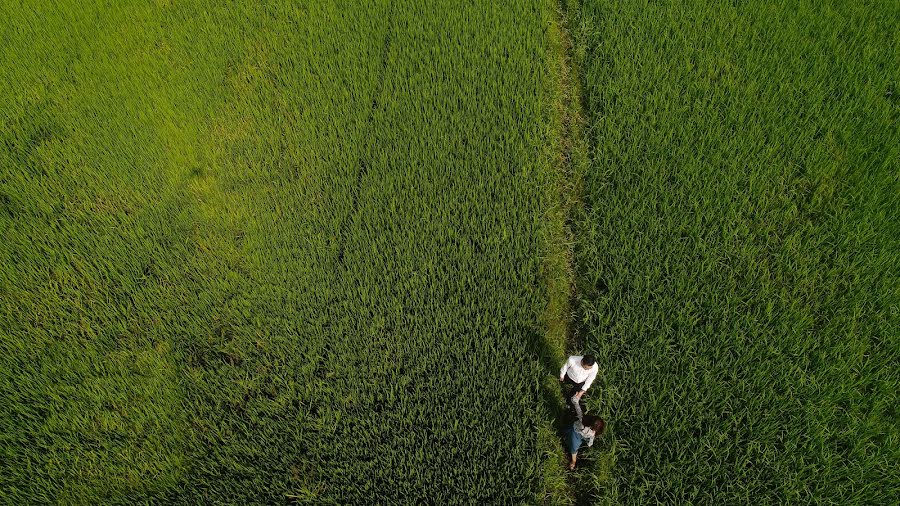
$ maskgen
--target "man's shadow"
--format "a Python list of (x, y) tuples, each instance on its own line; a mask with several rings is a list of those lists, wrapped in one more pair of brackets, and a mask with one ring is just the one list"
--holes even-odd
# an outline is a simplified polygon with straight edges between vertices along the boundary
[[(542, 378), (541, 387), (541, 396), (545, 410), (553, 418), (553, 426), (560, 444), (568, 455), (568, 449), (566, 435), (576, 419), (575, 410), (568, 400), (575, 391), (575, 385), (559, 382), (558, 372), (567, 356), (561, 343), (550, 343), (546, 338), (544, 332), (529, 328), (518, 328), (509, 330), (524, 337), (529, 349), (540, 365), (542, 370), (550, 372)], [(585, 405), (581, 403), (582, 411)]]

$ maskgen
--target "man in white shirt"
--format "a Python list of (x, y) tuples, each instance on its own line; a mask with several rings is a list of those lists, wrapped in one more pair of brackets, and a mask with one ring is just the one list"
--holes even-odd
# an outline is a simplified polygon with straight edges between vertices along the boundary
[(573, 405), (577, 404), (584, 393), (591, 385), (595, 379), (598, 372), (599, 368), (594, 357), (590, 355), (583, 356), (570, 356), (563, 365), (560, 372), (560, 382), (567, 384), (571, 384), (575, 386), (575, 392), (571, 399)]

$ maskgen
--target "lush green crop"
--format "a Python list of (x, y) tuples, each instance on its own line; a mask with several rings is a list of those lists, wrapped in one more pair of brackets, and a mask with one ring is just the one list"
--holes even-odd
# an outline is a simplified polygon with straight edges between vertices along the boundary
[[(897, 5), (888, 3), (731, 2), (551, 1), (184, 2), (0, 2), (0, 503), (415, 503), (568, 503), (892, 503), (899, 496), (898, 353), (898, 94)], [(554, 376), (570, 333), (569, 347), (598, 355), (603, 375), (585, 399), (609, 420), (611, 436), (583, 454), (580, 469), (565, 479), (556, 430), (564, 426)], [(567, 12), (574, 43), (574, 68), (558, 15)]]
[(900, 67), (897, 34), (900, 16), (897, 2), (671, 2), (583, 0), (575, 32), (584, 78), (591, 161), (585, 182), (585, 208), (576, 230), (582, 331), (588, 348), (600, 355), (606, 389), (594, 405), (613, 420), (616, 485), (599, 492), (625, 503), (708, 504), (894, 504), (900, 496), (900, 437), (897, 414), (900, 354), (897, 269), (900, 262), (898, 86)]
[(561, 485), (560, 449), (552, 434), (545, 385), (562, 345), (545, 337), (551, 286), (547, 260), (559, 229), (554, 76), (545, 73), (553, 2), (376, 2), (231, 3), (203, 2), (72, 2), (62, 5), (4, 3), (0, 9), (0, 294), (0, 502), (282, 502), (347, 503), (415, 501), (535, 502)]

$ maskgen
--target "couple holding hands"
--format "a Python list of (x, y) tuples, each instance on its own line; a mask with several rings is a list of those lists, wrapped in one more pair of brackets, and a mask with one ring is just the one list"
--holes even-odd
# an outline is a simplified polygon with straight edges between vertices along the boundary
[(577, 453), (583, 442), (587, 442), (587, 446), (592, 446), (594, 439), (602, 434), (605, 428), (605, 421), (598, 416), (591, 414), (583, 415), (580, 403), (580, 399), (596, 378), (598, 370), (595, 358), (589, 354), (582, 356), (570, 356), (561, 367), (559, 381), (565, 385), (573, 385), (575, 392), (565, 395), (573, 407), (577, 417), (575, 421), (567, 431), (565, 437), (571, 457), (568, 468), (573, 470), (576, 464)]

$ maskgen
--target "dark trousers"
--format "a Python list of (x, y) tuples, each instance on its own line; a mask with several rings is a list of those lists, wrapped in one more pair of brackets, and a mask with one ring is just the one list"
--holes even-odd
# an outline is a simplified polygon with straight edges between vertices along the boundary
[(577, 383), (574, 381), (566, 374), (564, 378), (563, 384), (566, 385), (572, 385), (575, 387), (572, 391), (573, 395), (576, 392), (581, 390), (584, 384), (584, 382), (579, 382)]

